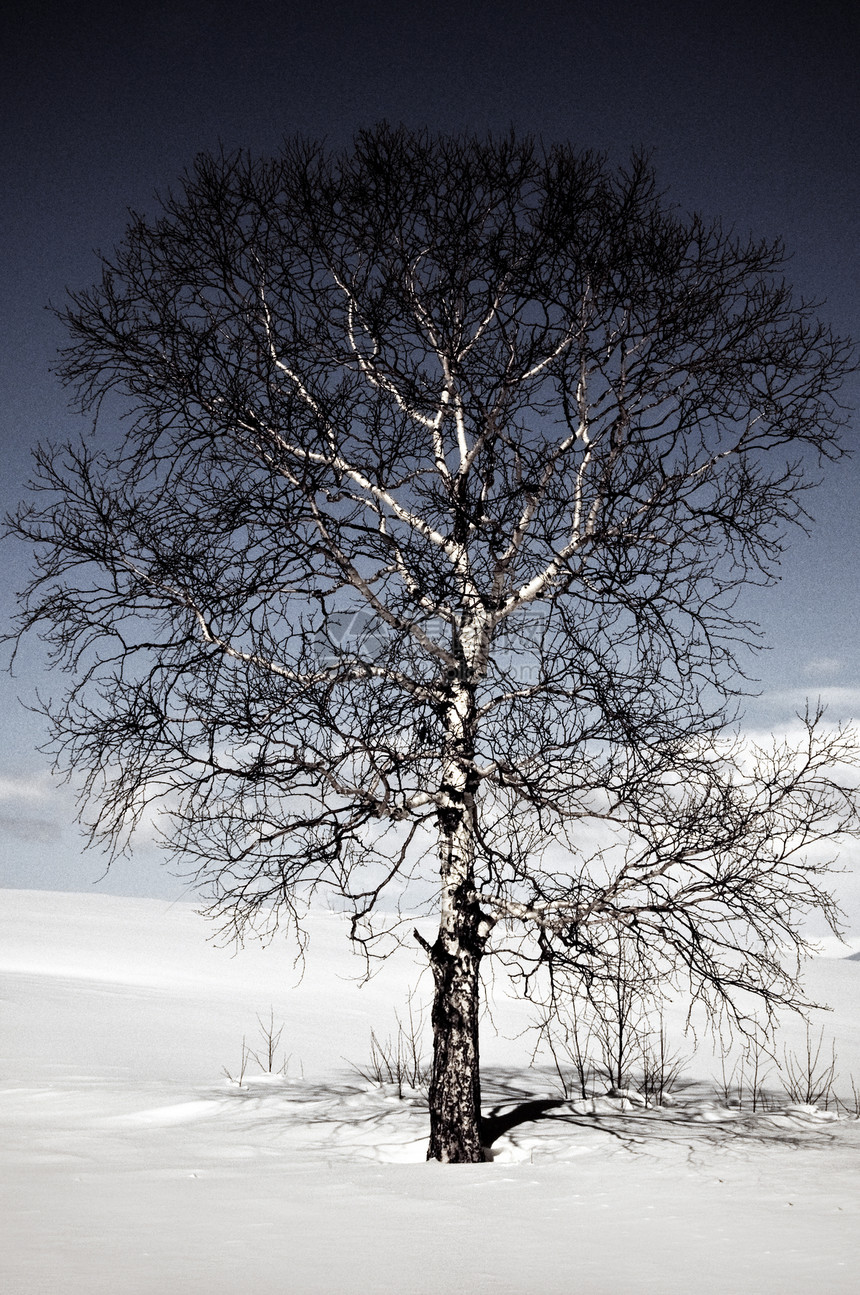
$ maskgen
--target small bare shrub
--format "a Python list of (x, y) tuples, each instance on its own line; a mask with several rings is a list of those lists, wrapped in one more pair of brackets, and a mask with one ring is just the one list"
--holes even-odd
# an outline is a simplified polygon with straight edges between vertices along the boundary
[(860, 1090), (852, 1073), (849, 1077), (852, 1093), (852, 1099), (846, 1100), (837, 1098), (837, 1105), (842, 1107), (845, 1113), (856, 1118), (860, 1119)]
[(615, 1089), (628, 1088), (630, 1076), (642, 1054), (643, 1040), (647, 1031), (644, 1001), (648, 996), (635, 971), (635, 963), (623, 939), (619, 937), (615, 958), (610, 972), (598, 991), (592, 991), (591, 998), (595, 1019), (592, 1031), (601, 1062), (600, 1071)]
[(775, 1059), (767, 1047), (764, 1036), (758, 1032), (747, 1037), (746, 1045), (740, 1057), (734, 1062), (730, 1071), (726, 1068), (730, 1051), (724, 1049), (721, 1055), (721, 1078), (716, 1081), (717, 1089), (727, 1105), (754, 1112), (770, 1109), (771, 1100), (764, 1086), (765, 1082), (772, 1071)]
[(770, 1100), (764, 1087), (765, 1082), (771, 1073), (775, 1063), (779, 1067), (760, 1035), (748, 1040), (746, 1051), (746, 1058), (749, 1071), (749, 1086), (752, 1112), (756, 1112), (759, 1109), (766, 1110), (770, 1109)]
[[(643, 979), (633, 952), (623, 937), (618, 938), (604, 978), (588, 987), (587, 998), (572, 995), (559, 1002), (554, 1000), (540, 1029), (540, 1040), (549, 1050), (565, 1098), (588, 1097), (597, 1077), (603, 1078), (615, 1090), (637, 1089), (647, 1101), (662, 1101), (686, 1064), (686, 1058), (670, 1048), (658, 997)], [(650, 1023), (654, 1012), (660, 1025), (655, 1030)]]
[(641, 1038), (641, 1056), (642, 1078), (639, 1090), (649, 1103), (662, 1104), (687, 1063), (688, 1058), (677, 1051), (671, 1051), (662, 1015), (659, 1018), (659, 1028), (650, 1032)]
[(240, 1063), (235, 1077), (226, 1067), (223, 1067), (223, 1072), (229, 1082), (241, 1087), (243, 1086), (247, 1065), (249, 1060), (253, 1055), (248, 1048), (245, 1035), (242, 1040)]
[(833, 1099), (832, 1091), (836, 1073), (837, 1060), (835, 1042), (831, 1040), (830, 1054), (822, 1056), (824, 1032), (823, 1026), (816, 1041), (807, 1023), (805, 1046), (800, 1052), (784, 1050), (783, 1088), (792, 1102), (828, 1108)]
[(284, 1059), (278, 1064), (278, 1050), (285, 1025), (276, 1026), (272, 1007), (270, 1007), (269, 1019), (265, 1020), (258, 1015), (257, 1020), (261, 1041), (260, 1051), (250, 1053), (262, 1072), (266, 1074), (285, 1074), (292, 1054)]
[(590, 1047), (593, 1037), (593, 1027), (575, 999), (571, 998), (566, 1018), (550, 1018), (543, 1023), (535, 1054), (543, 1043), (550, 1053), (564, 1099), (588, 1098), (596, 1072), (596, 1067), (590, 1056)]
[(361, 1066), (351, 1061), (352, 1068), (363, 1078), (372, 1083), (396, 1086), (398, 1098), (403, 1098), (405, 1089), (425, 1089), (430, 1083), (430, 1067), (424, 1060), (421, 1039), (425, 1014), (422, 1009), (415, 1015), (411, 994), (407, 1002), (407, 1014), (405, 1023), (396, 1012), (397, 1030), (395, 1037), (388, 1036), (383, 1042), (371, 1029), (369, 1060)]
[(223, 1072), (229, 1081), (239, 1087), (243, 1086), (249, 1062), (253, 1061), (264, 1075), (286, 1075), (292, 1054), (279, 1058), (280, 1041), (286, 1024), (276, 1025), (272, 1006), (270, 1012), (267, 1019), (257, 1015), (257, 1020), (260, 1042), (256, 1051), (247, 1044), (247, 1036), (243, 1036), (240, 1063), (235, 1076), (225, 1067)]

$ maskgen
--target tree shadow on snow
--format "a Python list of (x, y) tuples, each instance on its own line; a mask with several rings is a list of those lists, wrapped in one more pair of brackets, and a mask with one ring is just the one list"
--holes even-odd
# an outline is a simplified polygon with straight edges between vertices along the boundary
[(512, 1142), (518, 1141), (515, 1131), (525, 1124), (543, 1124), (543, 1131), (554, 1125), (559, 1134), (566, 1126), (572, 1135), (574, 1130), (598, 1132), (621, 1142), (630, 1152), (645, 1151), (649, 1145), (674, 1144), (688, 1147), (709, 1145), (776, 1144), (786, 1147), (814, 1144), (827, 1145), (840, 1135), (840, 1125), (794, 1116), (774, 1102), (756, 1112), (721, 1107), (711, 1086), (698, 1081), (676, 1085), (677, 1098), (671, 1107), (634, 1107), (585, 1111), (577, 1099), (529, 1094), (519, 1073), (498, 1070), (487, 1077), (485, 1088), (496, 1100), (482, 1120), (482, 1143), (488, 1150), (504, 1135), (513, 1134)]
[(524, 1101), (511, 1108), (506, 1105), (494, 1107), (489, 1114), (483, 1115), (481, 1124), (482, 1136), (482, 1143), (485, 1148), (491, 1148), (494, 1142), (514, 1128), (525, 1123), (535, 1122), (547, 1116), (548, 1112), (564, 1105), (563, 1099), (538, 1098)]

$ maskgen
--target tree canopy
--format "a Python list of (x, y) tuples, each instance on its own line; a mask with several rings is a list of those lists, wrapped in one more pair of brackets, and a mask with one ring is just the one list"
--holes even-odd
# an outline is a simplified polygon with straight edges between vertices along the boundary
[(755, 750), (733, 728), (757, 632), (736, 613), (741, 588), (770, 582), (819, 460), (840, 454), (838, 389), (854, 353), (782, 279), (785, 251), (669, 206), (645, 158), (615, 170), (600, 156), (523, 140), (432, 136), (384, 126), (360, 133), (349, 152), (293, 140), (277, 157), (201, 156), (152, 219), (136, 215), (95, 288), (70, 294), (62, 372), (82, 407), (99, 415), (99, 437), (38, 450), (33, 494), (11, 523), (38, 551), (20, 628), (39, 628), (71, 677), (67, 696), (48, 707), (59, 764), (81, 775), (92, 835), (116, 849), (152, 807), (164, 810), (164, 844), (229, 921), (300, 919), (303, 904), (327, 888), (353, 913), (353, 935), (371, 945), (414, 878), (431, 878), (441, 919), (438, 941), (425, 944), (436, 978), (433, 1155), (478, 1159), (478, 965), (490, 948), (514, 957), (528, 983), (599, 985), (624, 939), (641, 978), (680, 977), (715, 1008), (738, 1008), (737, 990), (750, 990), (771, 1006), (800, 1001), (788, 950), (803, 949), (803, 919), (812, 908), (835, 920), (820, 843), (857, 830), (852, 737), (808, 714), (799, 744)]

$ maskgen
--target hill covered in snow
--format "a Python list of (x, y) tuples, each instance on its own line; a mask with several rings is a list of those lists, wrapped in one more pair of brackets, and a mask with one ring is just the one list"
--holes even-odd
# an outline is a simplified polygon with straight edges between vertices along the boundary
[[(644, 1104), (639, 1093), (609, 1095), (596, 1079), (589, 1097), (563, 1093), (548, 1056), (534, 1057), (528, 1009), (496, 982), (483, 1032), (484, 1110), (493, 1163), (453, 1168), (425, 1163), (427, 1106), (421, 1089), (371, 1081), (370, 1030), (385, 1044), (411, 994), (417, 1021), (430, 993), (419, 950), (403, 950), (365, 984), (339, 917), (314, 916), (304, 976), (286, 942), (224, 950), (191, 905), (93, 895), (0, 890), (0, 964), (4, 1023), (0, 1102), (4, 1164), (0, 1187), (7, 1237), (0, 1260), (3, 1288), (17, 1295), (114, 1295), (267, 1295), (345, 1290), (357, 1295), (489, 1292), (499, 1295), (605, 1294), (696, 1291), (735, 1295), (855, 1290), (860, 1140), (850, 1079), (860, 1086), (860, 969), (855, 958), (817, 958), (806, 973), (810, 995), (834, 1009), (822, 1017), (826, 1047), (836, 1040), (838, 1074), (824, 1110), (790, 1100), (778, 1070), (770, 1069), (763, 1105), (722, 1092), (713, 1047), (683, 1037), (681, 1004), (669, 1023), (688, 1061), (668, 1102)], [(776, 1055), (803, 1053), (804, 1026), (787, 1021)], [(279, 1030), (269, 1072), (266, 1035)]]

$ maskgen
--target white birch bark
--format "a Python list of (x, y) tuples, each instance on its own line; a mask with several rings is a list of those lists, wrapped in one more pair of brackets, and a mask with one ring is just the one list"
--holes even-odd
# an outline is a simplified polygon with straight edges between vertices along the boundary
[(476, 722), (475, 685), (485, 658), (488, 623), (473, 607), (466, 614), (459, 632), (460, 675), (452, 679), (447, 714), (447, 749), (439, 798), (440, 876), (440, 924), (437, 940), (429, 952), (435, 985), (433, 1013), (434, 1053), (430, 1095), (431, 1129), (428, 1158), (448, 1162), (472, 1162), (484, 1160), (481, 1136), (481, 1107), (479, 1045), (480, 965), (490, 928), (475, 897), (475, 802), (476, 779), (474, 752)]

